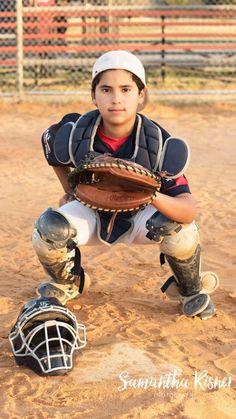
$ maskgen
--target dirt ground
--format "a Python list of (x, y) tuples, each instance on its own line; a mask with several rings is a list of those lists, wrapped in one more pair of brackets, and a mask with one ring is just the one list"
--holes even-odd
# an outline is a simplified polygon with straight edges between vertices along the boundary
[[(68, 305), (79, 321), (86, 325), (88, 342), (86, 347), (76, 360), (74, 368), (68, 376), (40, 378), (33, 371), (16, 365), (9, 346), (8, 335), (22, 305), (29, 299), (35, 297), (35, 287), (46, 278), (31, 245), (31, 234), (35, 220), (46, 207), (56, 207), (62, 190), (52, 170), (45, 162), (40, 143), (41, 132), (64, 114), (73, 111), (83, 112), (93, 109), (89, 103), (66, 104), (30, 103), (20, 104), (7, 102), (0, 105), (1, 115), (0, 133), (1, 143), (1, 180), (0, 184), (1, 202), (1, 231), (0, 358), (1, 418), (71, 418), (186, 418), (223, 419), (235, 417), (236, 407), (235, 393), (236, 363), (235, 329), (236, 273), (236, 238), (235, 227), (236, 213), (235, 160), (236, 104), (172, 104), (151, 102), (145, 111), (147, 116), (157, 121), (173, 135), (185, 138), (191, 146), (191, 162), (186, 174), (197, 204), (198, 212), (197, 222), (200, 226), (203, 270), (214, 270), (220, 276), (220, 286), (213, 297), (218, 312), (213, 319), (206, 321), (182, 316), (178, 304), (169, 301), (160, 293), (160, 286), (168, 276), (167, 268), (163, 271), (159, 264), (159, 254), (157, 245), (127, 247), (123, 245), (82, 248), (83, 265), (93, 281), (89, 292), (79, 300), (71, 301)], [(167, 388), (155, 388), (150, 383), (151, 378), (159, 379), (166, 374), (176, 374), (180, 381)]]

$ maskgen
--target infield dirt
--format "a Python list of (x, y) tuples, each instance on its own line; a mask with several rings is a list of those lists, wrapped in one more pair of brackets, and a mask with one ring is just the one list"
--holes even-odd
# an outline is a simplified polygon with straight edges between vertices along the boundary
[[(145, 108), (145, 114), (158, 122), (174, 135), (186, 138), (191, 148), (191, 162), (186, 174), (198, 208), (197, 222), (200, 226), (203, 270), (214, 270), (220, 276), (220, 286), (213, 297), (218, 312), (213, 319), (206, 321), (181, 316), (179, 305), (168, 300), (160, 291), (160, 287), (169, 274), (167, 268), (163, 271), (159, 264), (159, 253), (156, 245), (127, 247), (120, 244), (113, 247), (102, 246), (82, 248), (83, 266), (92, 278), (92, 285), (88, 293), (79, 300), (71, 301), (67, 306), (87, 328), (88, 345), (76, 360), (74, 370), (68, 376), (43, 378), (35, 375), (31, 370), (16, 366), (8, 341), (8, 333), (15, 321), (22, 305), (29, 299), (35, 297), (35, 287), (46, 278), (31, 245), (31, 234), (35, 220), (46, 207), (56, 207), (62, 190), (53, 172), (44, 159), (40, 142), (41, 133), (51, 124), (59, 120), (63, 114), (75, 111), (82, 113), (93, 108), (89, 103), (53, 104), (32, 103), (20, 104), (5, 103), (0, 106), (1, 114), (0, 136), (1, 140), (1, 171), (0, 176), (1, 206), (0, 210), (1, 224), (1, 240), (0, 349), (0, 386), (1, 418), (103, 418), (190, 418), (219, 419), (234, 418), (236, 410), (235, 389), (236, 367), (235, 325), (236, 277), (236, 235), (235, 231), (236, 213), (235, 159), (236, 105), (230, 104), (173, 105), (152, 103)], [(180, 382), (167, 388), (151, 386), (151, 379), (159, 380), (166, 374), (176, 374)]]

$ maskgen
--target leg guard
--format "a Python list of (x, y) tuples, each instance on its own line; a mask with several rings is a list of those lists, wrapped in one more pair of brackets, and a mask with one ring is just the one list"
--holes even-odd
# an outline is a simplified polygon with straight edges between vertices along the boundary
[(168, 218), (159, 212), (155, 212), (147, 222), (147, 228), (149, 231), (147, 235), (149, 238), (161, 243), (161, 249), (163, 249), (165, 256), (174, 275), (178, 288), (180, 294), (184, 296), (189, 296), (197, 294), (201, 290), (200, 275), (200, 249), (198, 233), (195, 227), (191, 230), (176, 222)]
[(178, 259), (174, 257), (166, 255), (166, 258), (174, 275), (175, 280), (177, 285), (180, 296), (183, 303), (182, 307), (183, 313), (187, 316), (193, 316), (197, 315), (205, 310), (209, 306), (210, 302), (210, 298), (208, 294), (202, 291), (202, 287), (200, 275), (200, 245), (198, 244), (194, 253), (190, 258), (183, 260)]
[(199, 315), (209, 308), (214, 309), (214, 307), (211, 303), (209, 295), (202, 288), (200, 273), (200, 251), (199, 236), (197, 227), (194, 223), (187, 225), (182, 225), (174, 221), (169, 219), (157, 211), (147, 222), (147, 228), (150, 232), (146, 235), (159, 243), (162, 251), (161, 258), (161, 264), (166, 258), (174, 275), (168, 279), (161, 289), (163, 293), (168, 290), (172, 297), (178, 295), (178, 300), (182, 301), (182, 307), (183, 313), (187, 316), (192, 316)]
[(70, 284), (76, 282), (82, 293), (84, 273), (80, 263), (80, 252), (73, 239), (76, 235), (76, 231), (62, 214), (54, 209), (48, 208), (39, 218), (36, 222), (34, 231), (32, 237), (32, 242), (39, 259), (45, 270), (55, 283)]
[(166, 258), (173, 272), (174, 276), (170, 278), (166, 282), (161, 289), (164, 293), (169, 288), (175, 300), (178, 294), (179, 300), (182, 301), (182, 310), (185, 315), (191, 317), (196, 315), (203, 320), (213, 317), (215, 313), (215, 307), (209, 296), (219, 285), (219, 280), (217, 275), (212, 272), (207, 272), (200, 276), (200, 245), (198, 245), (192, 257), (186, 260), (182, 260), (166, 255)]
[(202, 287), (200, 273), (200, 245), (198, 244), (196, 249), (193, 255), (189, 258), (185, 260), (181, 260), (171, 256), (166, 255), (166, 258), (174, 275), (175, 280), (177, 284), (178, 290), (183, 302), (182, 308), (183, 312), (186, 316), (190, 316), (200, 315), (201, 312), (204, 312), (211, 303), (208, 293), (203, 292)]
[(199, 243), (194, 253), (190, 258), (183, 260), (178, 259), (172, 256), (166, 255), (165, 256), (177, 282), (180, 294), (184, 296), (189, 296), (197, 294), (201, 290), (200, 271), (200, 246)]

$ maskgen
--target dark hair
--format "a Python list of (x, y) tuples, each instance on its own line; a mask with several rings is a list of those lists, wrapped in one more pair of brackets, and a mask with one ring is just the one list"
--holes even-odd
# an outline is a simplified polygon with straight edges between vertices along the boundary
[[(145, 86), (138, 76), (130, 72), (131, 76), (132, 74), (132, 79), (136, 84), (138, 88), (139, 94), (145, 87)], [(95, 77), (92, 82), (91, 88), (92, 92), (95, 92), (96, 87), (99, 83), (104, 72), (109, 70), (106, 70), (100, 73), (96, 76)]]

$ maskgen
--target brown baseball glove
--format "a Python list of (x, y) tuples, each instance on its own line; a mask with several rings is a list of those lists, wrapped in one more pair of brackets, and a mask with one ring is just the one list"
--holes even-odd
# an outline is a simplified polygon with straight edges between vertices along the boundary
[(80, 201), (85, 205), (97, 210), (113, 212), (126, 212), (140, 209), (151, 203), (160, 189), (160, 177), (154, 174), (140, 165), (129, 161), (105, 155), (91, 158), (82, 163), (70, 173), (68, 180), (73, 194)]

